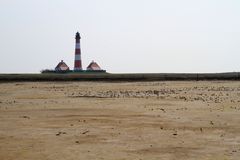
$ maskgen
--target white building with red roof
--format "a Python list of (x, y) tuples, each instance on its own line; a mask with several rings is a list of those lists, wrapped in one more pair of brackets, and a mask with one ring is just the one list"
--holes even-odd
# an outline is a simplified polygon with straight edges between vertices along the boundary
[(56, 67), (55, 66), (55, 71), (69, 71), (69, 68), (66, 63), (62, 60), (61, 59), (61, 63), (60, 61)]
[(87, 70), (95, 71), (99, 71), (102, 70), (98, 64), (95, 62), (93, 61), (88, 65)]

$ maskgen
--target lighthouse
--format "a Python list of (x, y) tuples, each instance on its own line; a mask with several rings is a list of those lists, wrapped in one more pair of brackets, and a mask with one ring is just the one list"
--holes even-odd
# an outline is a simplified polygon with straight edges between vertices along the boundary
[(75, 46), (75, 56), (74, 67), (74, 71), (78, 71), (83, 69), (82, 68), (81, 53), (80, 40), (81, 38), (79, 32), (77, 32), (75, 38), (76, 41)]

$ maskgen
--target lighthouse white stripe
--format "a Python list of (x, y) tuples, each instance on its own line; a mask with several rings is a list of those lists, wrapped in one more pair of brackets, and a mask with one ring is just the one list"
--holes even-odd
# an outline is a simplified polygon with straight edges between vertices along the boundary
[(75, 55), (75, 60), (81, 60), (81, 56), (79, 55)]
[(76, 49), (80, 49), (80, 43), (76, 43), (75, 47)]

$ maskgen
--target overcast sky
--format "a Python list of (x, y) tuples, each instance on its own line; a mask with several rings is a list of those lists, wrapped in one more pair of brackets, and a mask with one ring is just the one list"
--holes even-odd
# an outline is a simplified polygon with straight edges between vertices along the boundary
[(37, 73), (42, 69), (53, 69), (59, 61), (64, 60), (72, 69), (74, 61), (75, 34), (78, 30), (82, 37), (81, 41), (83, 68), (85, 68), (94, 59), (102, 68), (114, 73), (139, 72), (221, 72), (240, 71), (240, 0), (0, 0), (0, 73)]

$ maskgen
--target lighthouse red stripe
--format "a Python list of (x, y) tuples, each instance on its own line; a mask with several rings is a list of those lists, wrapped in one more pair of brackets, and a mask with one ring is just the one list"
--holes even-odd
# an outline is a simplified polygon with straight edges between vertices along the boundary
[(75, 54), (81, 54), (81, 50), (79, 49), (75, 49)]
[(77, 60), (79, 61), (75, 61), (75, 68), (80, 68), (81, 66), (81, 61)]

